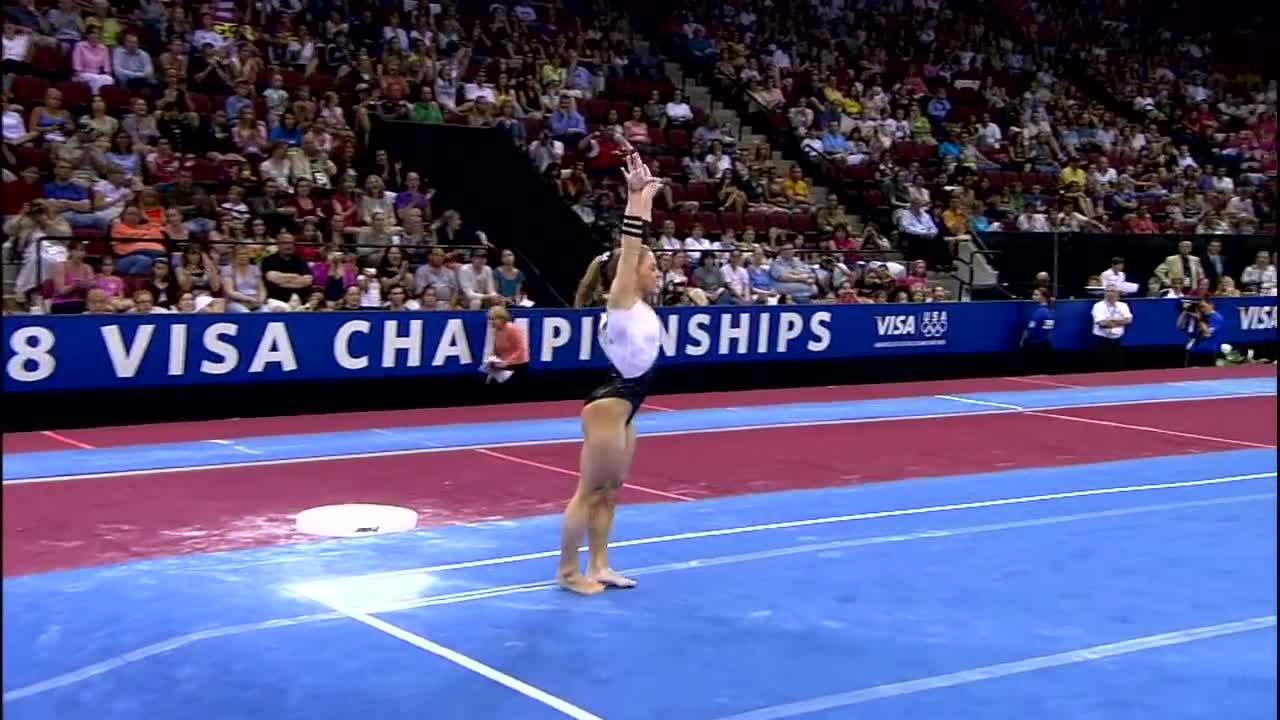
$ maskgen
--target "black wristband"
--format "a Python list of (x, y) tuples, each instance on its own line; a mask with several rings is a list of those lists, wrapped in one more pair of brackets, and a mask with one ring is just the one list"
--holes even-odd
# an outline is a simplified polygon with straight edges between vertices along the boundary
[(648, 223), (640, 217), (627, 215), (622, 219), (621, 230), (622, 234), (643, 239), (646, 233)]

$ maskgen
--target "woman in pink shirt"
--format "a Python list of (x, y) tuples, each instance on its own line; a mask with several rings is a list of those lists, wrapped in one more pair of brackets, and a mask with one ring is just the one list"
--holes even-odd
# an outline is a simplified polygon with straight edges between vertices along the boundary
[(133, 304), (126, 299), (125, 280), (115, 274), (115, 258), (109, 254), (103, 256), (100, 261), (100, 269), (93, 282), (93, 286), (104, 293), (106, 301), (115, 312), (127, 309)]
[(97, 96), (102, 87), (114, 84), (112, 71), (110, 50), (101, 42), (100, 31), (96, 26), (90, 26), (86, 31), (84, 40), (76, 43), (72, 55), (72, 65), (77, 79), (86, 83), (90, 86), (93, 95)]
[[(493, 354), (484, 362), (487, 373), (486, 384), (498, 378), (503, 384), (521, 380), (528, 368), (529, 358), (528, 339), (523, 329), (512, 321), (510, 314), (505, 307), (497, 306), (490, 309), (488, 313), (490, 323), (494, 331)], [(504, 380), (500, 380), (504, 371), (512, 373)]]

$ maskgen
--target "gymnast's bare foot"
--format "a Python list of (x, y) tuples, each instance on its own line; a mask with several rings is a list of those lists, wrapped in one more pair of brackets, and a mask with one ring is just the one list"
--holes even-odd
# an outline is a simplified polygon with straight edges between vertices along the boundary
[(638, 585), (635, 580), (628, 578), (609, 568), (605, 568), (598, 570), (589, 570), (587, 578), (600, 584), (603, 586), (624, 589), (634, 588)]
[(557, 582), (560, 588), (582, 595), (591, 595), (599, 593), (605, 589), (605, 585), (594, 579), (584, 576), (576, 570), (571, 572), (558, 574)]

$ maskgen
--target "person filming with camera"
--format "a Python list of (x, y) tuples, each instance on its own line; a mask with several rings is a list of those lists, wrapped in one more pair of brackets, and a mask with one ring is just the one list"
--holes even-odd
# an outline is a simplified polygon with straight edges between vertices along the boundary
[(1187, 365), (1197, 367), (1211, 367), (1216, 363), (1221, 347), (1217, 334), (1224, 321), (1222, 315), (1216, 311), (1212, 296), (1207, 296), (1193, 300), (1183, 301), (1177, 325), (1187, 334)]

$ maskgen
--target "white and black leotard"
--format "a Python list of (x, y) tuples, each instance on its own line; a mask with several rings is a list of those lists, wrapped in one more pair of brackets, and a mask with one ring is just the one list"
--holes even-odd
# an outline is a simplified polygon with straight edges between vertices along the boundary
[(648, 395), (650, 382), (661, 346), (661, 323), (656, 313), (647, 303), (637, 300), (630, 309), (608, 309), (599, 333), (599, 342), (610, 365), (608, 380), (588, 396), (586, 404), (605, 398), (620, 398), (628, 401), (633, 406), (627, 420), (629, 424)]

